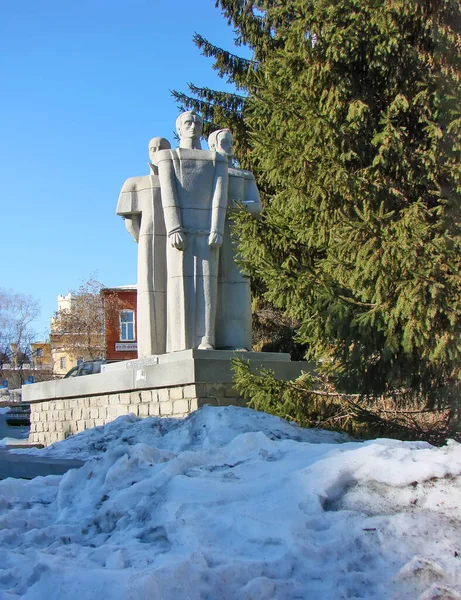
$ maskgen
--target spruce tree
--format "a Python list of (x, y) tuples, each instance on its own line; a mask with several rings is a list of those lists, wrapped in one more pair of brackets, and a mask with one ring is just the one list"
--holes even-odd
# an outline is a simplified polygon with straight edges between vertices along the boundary
[[(340, 390), (375, 397), (380, 394), (418, 394), (423, 402), (451, 402), (453, 417), (459, 416), (459, 395), (461, 340), (461, 243), (460, 220), (461, 180), (461, 11), (458, 0), (292, 0), (288, 3), (279, 1), (221, 0), (220, 4), (239, 35), (239, 41), (252, 47), (256, 62), (234, 78), (245, 92), (239, 114), (246, 146), (243, 160), (270, 192), (261, 221), (250, 220), (242, 213), (237, 224), (241, 240), (240, 251), (250, 272), (264, 283), (268, 300), (300, 323), (297, 339), (308, 346), (307, 360), (320, 361)], [(232, 82), (232, 67), (226, 73)]]
[[(249, 132), (245, 119), (248, 96), (256, 92), (256, 73), (267, 56), (276, 50), (283, 43), (273, 36), (274, 23), (269, 12), (265, 12), (267, 7), (279, 4), (279, 0), (216, 0), (216, 6), (221, 8), (222, 13), (236, 33), (235, 44), (240, 47), (244, 46), (251, 51), (252, 59), (241, 57), (215, 45), (197, 33), (193, 37), (194, 42), (204, 56), (214, 58), (213, 67), (219, 75), (234, 87), (235, 93), (214, 90), (189, 83), (189, 95), (176, 90), (172, 92), (180, 108), (186, 110), (194, 110), (204, 118), (204, 136), (219, 128), (230, 128), (234, 138), (234, 151), (241, 168), (255, 168), (258, 159), (252, 153)], [(264, 181), (260, 180), (259, 185), (264, 189)]]

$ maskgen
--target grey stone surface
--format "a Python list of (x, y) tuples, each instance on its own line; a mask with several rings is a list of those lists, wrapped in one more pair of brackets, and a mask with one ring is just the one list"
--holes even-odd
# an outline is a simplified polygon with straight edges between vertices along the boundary
[(135, 373), (131, 370), (120, 370), (113, 373), (103, 373), (66, 379), (35, 383), (23, 387), (23, 401), (28, 402), (39, 402), (44, 399), (61, 398), (70, 398), (80, 396), (87, 396), (110, 393), (130, 389), (134, 389), (134, 383)]
[[(99, 396), (138, 389), (150, 389), (208, 382), (231, 381), (231, 359), (239, 356), (250, 362), (250, 366), (254, 370), (264, 366), (272, 370), (279, 378), (288, 379), (298, 377), (302, 370), (312, 370), (313, 366), (306, 362), (291, 362), (288, 354), (276, 353), (223, 351), (209, 351), (190, 349), (184, 351), (157, 356), (152, 364), (146, 364), (146, 360), (133, 360), (107, 364), (103, 373), (93, 375), (31, 384), (23, 387), (23, 401), (32, 403), (50, 399), (59, 399), (63, 401), (67, 398)], [(58, 411), (64, 406), (57, 406)]]
[(166, 234), (158, 173), (153, 163), (158, 150), (170, 148), (169, 142), (164, 138), (156, 137), (149, 142), (150, 174), (146, 176), (133, 177), (124, 182), (119, 198), (116, 213), (124, 218), (127, 229), (138, 244), (137, 309), (137, 337), (138, 357), (166, 352)]
[(129, 369), (134, 367), (139, 368), (156, 364), (158, 364), (159, 360), (159, 356), (155, 355), (152, 355), (147, 357), (131, 360), (122, 361), (114, 363), (109, 363), (101, 365), (101, 372), (105, 372), (123, 369)]
[(138, 389), (146, 389), (178, 385), (192, 384), (198, 381), (220, 381), (219, 377), (224, 377), (223, 381), (231, 381), (230, 359), (236, 356), (241, 356), (246, 360), (250, 360), (253, 369), (265, 365), (282, 378), (287, 379), (298, 375), (302, 368), (309, 369), (308, 362), (290, 362), (288, 354), (222, 351), (211, 351), (188, 349), (188, 350), (151, 357), (154, 364), (146, 364), (149, 359), (133, 360), (107, 364), (100, 374), (36, 383), (23, 387), (23, 401), (33, 403), (48, 399), (59, 399), (95, 396)]
[[(138, 359), (109, 363), (101, 366), (104, 373), (129, 369), (137, 369), (141, 367), (157, 365), (164, 365), (186, 360), (195, 360), (208, 361), (212, 360), (221, 361), (228, 361), (237, 356), (260, 363), (265, 363), (279, 362), (283, 363), (290, 362), (290, 355), (287, 353), (263, 352), (253, 352), (230, 350), (209, 350), (189, 349), (181, 351), (148, 357), (144, 359)], [(303, 362), (302, 364), (308, 365)]]
[(257, 217), (261, 211), (261, 204), (255, 180), (250, 172), (233, 168), (233, 139), (229, 129), (213, 132), (209, 138), (210, 151), (202, 151), (200, 141), (203, 123), (198, 115), (189, 111), (178, 116), (176, 125), (180, 140), (179, 148), (171, 150), (169, 142), (163, 138), (153, 138), (149, 145), (151, 175), (128, 179), (122, 187), (116, 213), (124, 217), (128, 231), (138, 243), (138, 294), (137, 327), (138, 357), (142, 357), (192, 348), (208, 349), (217, 348), (251, 349), (251, 308), (250, 283), (236, 264), (236, 251), (229, 214), (241, 206)]
[(211, 149), (227, 155), (229, 164), (228, 177), (228, 200), (222, 247), (220, 251), (218, 273), (218, 298), (216, 322), (216, 348), (243, 348), (250, 350), (252, 346), (252, 319), (250, 281), (242, 272), (236, 261), (238, 257), (235, 237), (232, 230), (231, 215), (233, 211), (244, 209), (257, 218), (260, 214), (262, 207), (258, 190), (253, 174), (248, 171), (232, 167), (233, 161), (233, 138), (229, 129), (215, 131), (208, 137), (208, 143)]
[(198, 115), (188, 112), (179, 116), (177, 126), (181, 146), (176, 150), (164, 150), (157, 153), (155, 159), (158, 170), (166, 228), (169, 242), (167, 248), (167, 353), (190, 348), (215, 348), (215, 337), (219, 249), (222, 244), (227, 203), (228, 175), (228, 163), (226, 155), (211, 151), (200, 150), (200, 138), (203, 123)]

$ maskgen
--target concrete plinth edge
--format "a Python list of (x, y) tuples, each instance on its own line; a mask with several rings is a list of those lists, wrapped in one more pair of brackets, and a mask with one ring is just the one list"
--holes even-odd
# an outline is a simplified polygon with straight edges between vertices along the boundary
[(28, 385), (23, 387), (23, 399), (31, 405), (31, 430), (29, 442), (47, 445), (87, 429), (105, 424), (122, 415), (132, 413), (137, 416), (184, 417), (205, 404), (212, 404), (217, 406), (236, 405), (245, 406), (246, 402), (234, 388), (231, 359), (237, 355), (249, 361), (251, 370), (255, 372), (262, 367), (268, 368), (280, 379), (295, 379), (304, 371), (312, 370), (312, 366), (305, 362), (291, 362), (288, 354), (218, 351), (203, 351), (190, 350), (146, 359), (109, 364), (101, 374), (63, 380), (59, 380)]

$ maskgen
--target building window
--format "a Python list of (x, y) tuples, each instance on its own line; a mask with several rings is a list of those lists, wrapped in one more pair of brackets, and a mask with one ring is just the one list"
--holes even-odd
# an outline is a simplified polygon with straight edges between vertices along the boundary
[(39, 348), (37, 349), (36, 350), (36, 357), (38, 358), (42, 358), (43, 356), (43, 348)]
[(134, 311), (128, 310), (124, 310), (120, 312), (120, 341), (135, 341), (135, 315)]
[(60, 369), (62, 370), (66, 369), (66, 357), (61, 357), (60, 360)]

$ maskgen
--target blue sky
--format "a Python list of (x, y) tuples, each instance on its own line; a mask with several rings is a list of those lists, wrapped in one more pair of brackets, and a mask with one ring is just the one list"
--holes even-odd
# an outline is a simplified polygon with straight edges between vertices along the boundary
[(211, 59), (203, 58), (191, 40), (196, 31), (217, 45), (238, 53), (233, 44), (234, 34), (212, 0), (176, 1), (142, 0), (80, 0), (72, 4), (61, 0), (3, 0), (0, 9), (0, 70), (2, 77), (0, 100), (0, 155), (2, 254), (0, 287), (33, 296), (41, 302), (41, 317), (33, 325), (42, 340), (56, 306), (57, 295), (76, 289), (93, 274), (108, 287), (136, 282), (137, 248), (115, 211), (120, 188), (127, 177), (147, 174), (147, 143), (152, 136), (162, 135), (174, 143), (173, 134), (178, 110), (169, 90), (187, 91), (187, 82), (223, 89), (224, 83), (213, 70)]

